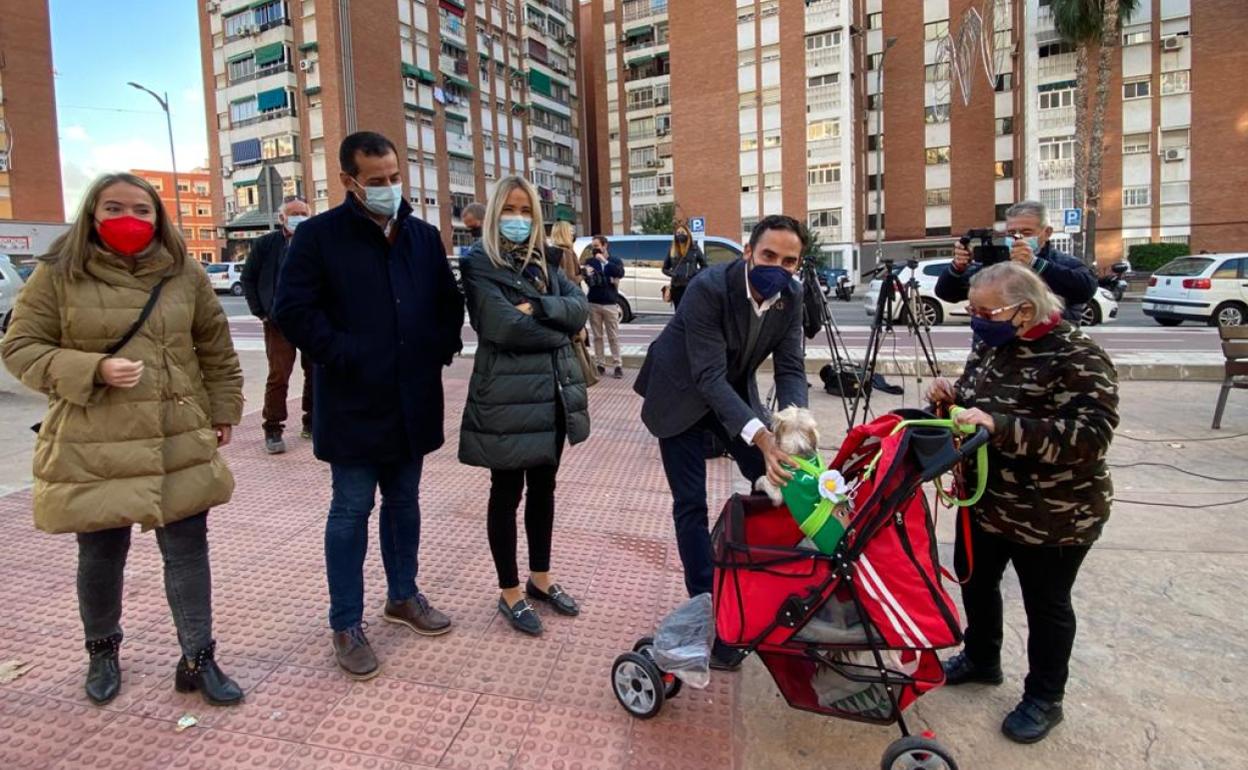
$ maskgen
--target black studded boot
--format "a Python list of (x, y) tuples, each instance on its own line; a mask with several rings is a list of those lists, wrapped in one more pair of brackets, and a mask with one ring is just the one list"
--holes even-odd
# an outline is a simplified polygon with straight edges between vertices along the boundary
[(86, 695), (95, 705), (103, 705), (113, 700), (119, 693), (121, 682), (121, 674), (119, 664), (119, 648), (123, 634), (117, 633), (104, 638), (86, 641), (85, 646), (90, 657), (85, 686)]
[(182, 693), (199, 691), (205, 701), (213, 705), (224, 706), (235, 705), (242, 701), (244, 694), (240, 687), (221, 670), (214, 660), (215, 642), (200, 650), (191, 660), (184, 656), (178, 663), (175, 680), (175, 690)]

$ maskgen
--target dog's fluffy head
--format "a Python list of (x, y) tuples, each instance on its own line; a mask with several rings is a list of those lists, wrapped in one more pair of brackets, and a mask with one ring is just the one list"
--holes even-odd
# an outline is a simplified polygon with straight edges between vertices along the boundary
[(797, 407), (789, 407), (773, 415), (772, 426), (779, 447), (788, 454), (801, 457), (808, 457), (814, 455), (818, 448), (819, 435), (817, 422), (809, 410)]

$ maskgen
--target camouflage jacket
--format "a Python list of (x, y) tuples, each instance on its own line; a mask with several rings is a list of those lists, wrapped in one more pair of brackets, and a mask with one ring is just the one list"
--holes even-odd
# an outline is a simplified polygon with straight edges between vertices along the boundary
[(1094, 543), (1108, 518), (1114, 489), (1105, 459), (1118, 419), (1117, 373), (1108, 355), (1088, 336), (1064, 321), (1042, 337), (1034, 340), (1016, 339), (995, 350), (977, 342), (968, 359), (965, 372), (955, 385), (959, 405), (978, 408), (992, 415), (995, 425), (989, 452), (989, 479), (985, 494), (974, 510), (978, 521), (985, 530), (1025, 544), (1078, 545)]

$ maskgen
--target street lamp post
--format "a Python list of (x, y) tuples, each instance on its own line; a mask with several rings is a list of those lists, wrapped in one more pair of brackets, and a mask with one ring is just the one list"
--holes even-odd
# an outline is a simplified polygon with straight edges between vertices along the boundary
[(897, 37), (889, 37), (885, 41), (876, 70), (876, 78), (877, 96), (876, 111), (877, 115), (875, 136), (877, 141), (875, 151), (876, 162), (875, 185), (876, 220), (875, 225), (875, 254), (877, 267), (883, 263), (882, 250), (882, 172), (882, 107), (883, 99), (882, 80), (884, 61), (888, 50), (897, 43)]
[(134, 82), (128, 82), (128, 85), (151, 95), (160, 105), (166, 116), (171, 158), (177, 220), (179, 231), (183, 231), (183, 224), (175, 154), (171, 118), (168, 102), (167, 92), (162, 96), (147, 88)]

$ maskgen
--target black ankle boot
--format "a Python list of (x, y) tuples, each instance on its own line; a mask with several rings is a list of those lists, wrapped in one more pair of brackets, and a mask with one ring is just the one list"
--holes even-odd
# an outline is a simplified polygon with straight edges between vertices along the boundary
[(182, 693), (199, 691), (204, 699), (210, 704), (223, 706), (234, 705), (242, 701), (244, 694), (240, 687), (221, 670), (214, 660), (215, 642), (196, 653), (193, 659), (181, 658), (177, 667), (175, 682), (175, 690)]
[(85, 686), (86, 695), (95, 705), (103, 705), (113, 700), (119, 693), (121, 682), (119, 663), (119, 647), (123, 636), (119, 633), (101, 639), (89, 640), (84, 644), (90, 657)]

